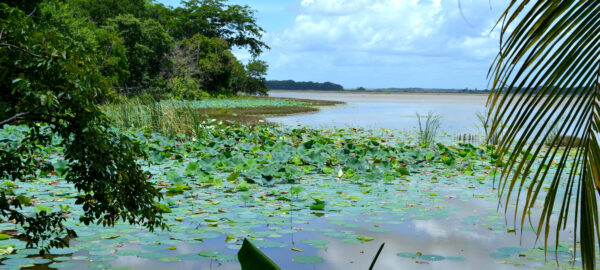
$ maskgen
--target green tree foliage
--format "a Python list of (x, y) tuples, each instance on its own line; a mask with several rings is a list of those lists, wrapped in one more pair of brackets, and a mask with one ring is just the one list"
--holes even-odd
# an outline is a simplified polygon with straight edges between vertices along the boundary
[(199, 87), (198, 89), (211, 94), (234, 94), (231, 87), (235, 68), (238, 63), (234, 56), (228, 49), (228, 45), (226, 41), (220, 38), (211, 38), (198, 34), (193, 37), (180, 42), (175, 54), (176, 70), (176, 77), (191, 78), (198, 82)]
[(147, 85), (149, 80), (155, 77), (163, 70), (169, 68), (168, 54), (170, 53), (173, 46), (173, 40), (166, 32), (160, 23), (152, 19), (140, 20), (129, 13), (124, 15), (119, 15), (107, 21), (106, 29), (119, 34), (123, 39), (123, 43), (126, 49), (126, 54), (129, 65), (129, 77), (127, 86), (131, 87)]
[(81, 11), (94, 22), (99, 25), (105, 24), (110, 19), (119, 15), (130, 14), (139, 17), (145, 13), (146, 1), (144, 0), (129, 0), (125, 1), (121, 0), (71, 0), (70, 3), (73, 7)]
[(234, 69), (234, 73), (233, 90), (239, 93), (244, 93), (254, 95), (266, 95), (269, 89), (267, 86), (265, 77), (268, 67), (267, 63), (263, 61), (254, 59), (244, 66), (240, 64)]
[[(598, 202), (600, 194), (600, 145), (598, 141), (600, 130), (600, 75), (598, 63), (600, 55), (598, 13), (600, 1), (527, 1), (512, 1), (498, 22), (502, 22), (502, 34), (500, 51), (491, 70), (493, 89), (489, 102), (491, 108), (492, 128), (489, 134), (498, 134), (500, 141), (498, 147), (499, 162), (506, 162), (502, 172), (500, 189), (508, 203), (511, 197), (518, 197), (514, 222), (520, 222), (521, 228), (531, 219), (529, 210), (535, 205), (539, 195), (547, 189), (542, 211), (535, 229), (538, 237), (543, 237), (546, 247), (551, 231), (555, 230), (557, 242), (569, 219), (575, 224), (574, 245), (580, 247), (583, 269), (595, 269), (597, 246), (600, 242), (600, 228)], [(575, 211), (575, 215), (569, 215), (569, 211)], [(559, 166), (552, 166), (556, 161)]]
[[(142, 225), (150, 230), (165, 226), (161, 216), (156, 210), (155, 201), (161, 197), (160, 192), (147, 180), (148, 174), (140, 169), (136, 162), (142, 152), (139, 144), (116, 132), (111, 131), (108, 120), (96, 105), (109, 97), (111, 81), (102, 75), (104, 53), (94, 36), (93, 26), (74, 16), (71, 10), (67, 5), (52, 1), (38, 6), (39, 15), (35, 20), (20, 9), (0, 3), (0, 94), (0, 127), (12, 124), (22, 124), (30, 127), (30, 132), (19, 144), (0, 147), (0, 170), (2, 178), (14, 181), (27, 181), (38, 169), (49, 165), (39, 164), (35, 158), (36, 150), (43, 145), (48, 145), (54, 136), (59, 136), (67, 167), (64, 173), (66, 181), (74, 184), (81, 194), (75, 201), (84, 208), (79, 218), (84, 225), (96, 222), (105, 225), (112, 225), (119, 220)], [(21, 203), (27, 203), (26, 194), (15, 194), (9, 189), (2, 189), (0, 193), (0, 214), (4, 220), (13, 220), (24, 229), (22, 236), (33, 246), (43, 242), (49, 247), (67, 246), (68, 237), (76, 235), (73, 231), (63, 225), (66, 213), (59, 211), (49, 213), (45, 211), (33, 214), (24, 214), (21, 209)]]
[(329, 82), (321, 83), (309, 81), (310, 82), (298, 82), (291, 80), (276, 81), (267, 81), (266, 83), (268, 87), (272, 89), (285, 90), (344, 90), (343, 86), (341, 85)]
[[(256, 23), (254, 12), (248, 6), (228, 5), (225, 0), (200, 0), (184, 1), (183, 6), (175, 9), (150, 1), (141, 0), (129, 1), (103, 0), (67, 0), (81, 18), (87, 18), (98, 27), (95, 34), (98, 43), (104, 46), (106, 57), (103, 66), (103, 74), (113, 80), (113, 85), (123, 93), (145, 93), (160, 97), (168, 92), (174, 97), (198, 99), (206, 96), (207, 92), (214, 95), (223, 94), (227, 95), (243, 92), (258, 94), (265, 93), (264, 80), (265, 70), (259, 75), (251, 70), (259, 68), (253, 60), (244, 67), (231, 53), (232, 47), (247, 48), (255, 57), (268, 48), (264, 42), (260, 41), (263, 31)], [(202, 51), (185, 49), (195, 42), (204, 43), (207, 47)]]
[(169, 28), (173, 36), (177, 39), (186, 39), (191, 38), (198, 34), (211, 38), (221, 38), (226, 40), (229, 46), (234, 46), (248, 49), (253, 56), (259, 56), (264, 50), (269, 48), (265, 43), (260, 40), (264, 31), (256, 22), (254, 15), (254, 11), (248, 6), (232, 5), (227, 5), (225, 0), (190, 0), (188, 1), (183, 1), (183, 6), (174, 10), (173, 18), (170, 21)]
[(100, 52), (104, 52), (104, 57), (102, 61), (102, 74), (111, 80), (113, 86), (120, 87), (126, 85), (131, 74), (129, 70), (130, 66), (127, 56), (127, 49), (124, 45), (124, 40), (119, 34), (113, 31), (110, 31), (104, 28), (96, 28), (94, 36), (99, 46)]
[(151, 3), (146, 4), (144, 12), (141, 18), (152, 19), (159, 22), (162, 26), (166, 28), (168, 32), (172, 31), (168, 28), (169, 24), (169, 21), (174, 18), (174, 13), (172, 9), (160, 3)]
[(198, 80), (190, 77), (183, 76), (181, 77), (174, 77), (169, 80), (168, 85), (171, 91), (171, 95), (176, 98), (190, 100), (200, 100), (211, 97), (209, 96), (211, 95), (201, 89)]

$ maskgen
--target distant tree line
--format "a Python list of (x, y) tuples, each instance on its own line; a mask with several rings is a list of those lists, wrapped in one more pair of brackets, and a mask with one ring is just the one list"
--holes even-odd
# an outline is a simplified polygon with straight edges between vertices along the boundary
[(418, 93), (488, 93), (491, 91), (487, 89), (477, 90), (479, 89), (470, 89), (466, 88), (462, 89), (453, 89), (431, 88), (379, 88), (377, 89), (368, 90), (368, 91), (395, 92)]
[(286, 90), (344, 90), (344, 87), (341, 85), (329, 82), (320, 83), (311, 81), (307, 82), (298, 82), (291, 80), (284, 80), (280, 81), (274, 80), (266, 81), (266, 85), (271, 89)]

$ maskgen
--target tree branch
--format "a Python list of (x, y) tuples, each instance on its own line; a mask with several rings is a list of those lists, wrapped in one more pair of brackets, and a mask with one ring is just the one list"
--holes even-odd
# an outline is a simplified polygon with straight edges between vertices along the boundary
[(37, 8), (34, 8), (32, 12), (27, 15), (27, 17), (30, 17), (36, 12)]
[(0, 127), (4, 127), (3, 126), (19, 120), (23, 120), (26, 119), (25, 117), (32, 114), (33, 112), (29, 111), (31, 112), (27, 112), (19, 113), (5, 120), (1, 121), (0, 122)]
[(5, 47), (14, 48), (30, 55), (39, 58), (43, 58), (48, 59), (49, 57), (36, 54), (29, 51), (18, 46), (17, 46), (10, 44), (0, 43), (0, 47)]
[[(25, 112), (18, 113), (11, 117), (5, 120), (0, 121), (0, 128), (8, 124), (21, 120), (26, 120), (43, 122), (56, 125), (60, 124), (56, 121), (52, 121), (49, 119), (53, 118), (61, 120), (70, 121), (74, 119), (67, 116), (61, 116), (53, 114), (39, 112), (29, 111)], [(35, 110), (40, 107), (33, 109)]]

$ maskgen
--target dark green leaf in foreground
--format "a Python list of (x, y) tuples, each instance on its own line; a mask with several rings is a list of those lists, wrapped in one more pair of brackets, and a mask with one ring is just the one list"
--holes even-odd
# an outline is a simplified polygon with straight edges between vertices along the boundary
[(242, 247), (238, 253), (238, 259), (240, 263), (243, 270), (280, 270), (280, 268), (270, 259), (250, 242), (245, 238)]

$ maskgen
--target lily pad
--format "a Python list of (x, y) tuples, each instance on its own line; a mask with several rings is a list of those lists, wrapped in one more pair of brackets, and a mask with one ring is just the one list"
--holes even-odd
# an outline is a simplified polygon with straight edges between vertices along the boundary
[(329, 242), (328, 240), (322, 239), (304, 239), (306, 240), (302, 240), (302, 243), (311, 245), (312, 246), (316, 248), (324, 249)]
[(420, 256), (414, 253), (408, 253), (402, 252), (404, 253), (397, 253), (397, 256), (407, 258), (415, 258)]
[(93, 269), (108, 269), (112, 268), (112, 265), (111, 264), (103, 263), (101, 264), (92, 264), (88, 266), (88, 268)]
[(430, 261), (441, 261), (445, 259), (445, 257), (444, 256), (429, 254), (425, 254), (420, 256), (419, 255), (419, 260)]
[(298, 257), (294, 257), (293, 260), (295, 262), (307, 264), (313, 264), (320, 263), (324, 262), (324, 259), (320, 257), (316, 256), (296, 256)]
[(221, 251), (213, 250), (206, 250), (199, 252), (198, 255), (204, 257), (214, 257), (221, 253), (219, 252)]
[(170, 262), (175, 262), (182, 261), (182, 258), (173, 256), (167, 256), (159, 258), (159, 261)]
[(75, 263), (67, 262), (58, 262), (60, 263), (55, 263), (48, 265), (49, 268), (58, 269), (68, 269), (73, 268), (77, 266)]

